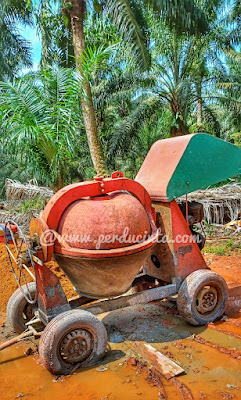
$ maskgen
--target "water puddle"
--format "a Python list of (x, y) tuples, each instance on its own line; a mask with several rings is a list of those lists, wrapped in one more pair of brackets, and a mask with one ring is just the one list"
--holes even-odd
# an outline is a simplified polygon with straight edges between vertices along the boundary
[(15, 347), (11, 347), (0, 352), (0, 400), (12, 400), (16, 398), (21, 398), (24, 400), (96, 400), (104, 399), (113, 400), (122, 400), (128, 397), (128, 400), (134, 400), (139, 399), (151, 400), (158, 399), (159, 388), (152, 386), (147, 380), (147, 373), (144, 371), (140, 373), (133, 367), (126, 364), (125, 358), (129, 351), (128, 347), (124, 343), (111, 346), (112, 350), (104, 359), (104, 363), (91, 369), (79, 370), (73, 376), (63, 377), (59, 380), (53, 376), (40, 365), (36, 363), (37, 355), (25, 356), (24, 353), (30, 345), (24, 343)]

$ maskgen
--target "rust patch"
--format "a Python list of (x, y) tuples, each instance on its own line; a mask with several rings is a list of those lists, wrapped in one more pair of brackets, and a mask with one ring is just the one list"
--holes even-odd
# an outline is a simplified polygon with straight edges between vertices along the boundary
[(183, 246), (178, 248), (178, 254), (183, 256), (188, 253), (192, 252), (192, 245), (187, 245), (189, 246)]

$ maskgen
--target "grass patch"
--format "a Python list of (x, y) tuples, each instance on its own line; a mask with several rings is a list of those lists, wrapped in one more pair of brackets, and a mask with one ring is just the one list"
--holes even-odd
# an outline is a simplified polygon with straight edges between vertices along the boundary
[(231, 237), (226, 244), (226, 247), (231, 250), (239, 249), (240, 251), (241, 247), (240, 242), (235, 242)]
[(20, 204), (8, 210), (11, 212), (12, 211), (16, 212), (20, 214), (23, 214), (29, 211), (35, 210), (39, 211), (43, 210), (46, 204), (46, 200), (41, 197), (37, 196), (36, 197), (29, 199), (22, 200)]
[(206, 246), (204, 250), (204, 253), (210, 253), (223, 256), (224, 255), (226, 254), (227, 247), (224, 245), (220, 246)]
[(240, 240), (234, 240), (232, 237), (225, 242), (220, 243), (222, 244), (213, 244), (215, 243), (206, 244), (202, 252), (205, 253), (211, 253), (213, 254), (222, 256), (226, 254), (230, 254), (233, 251), (237, 253), (237, 251), (240, 252), (241, 250), (241, 244)]
[(44, 199), (37, 197), (36, 198), (23, 200), (17, 211), (20, 213), (24, 213), (30, 210), (34, 209), (38, 210), (42, 210), (44, 208), (45, 204), (45, 203)]

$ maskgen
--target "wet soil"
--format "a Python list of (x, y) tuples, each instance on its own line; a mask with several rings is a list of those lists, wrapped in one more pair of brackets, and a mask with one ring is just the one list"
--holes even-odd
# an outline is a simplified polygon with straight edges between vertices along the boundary
[[(205, 257), (210, 268), (225, 278), (229, 287), (229, 300), (225, 314), (221, 320), (203, 327), (194, 327), (185, 322), (177, 313), (175, 302), (171, 300), (133, 307), (111, 312), (100, 316), (108, 331), (110, 347), (102, 363), (90, 369), (78, 370), (71, 376), (58, 378), (53, 376), (40, 365), (37, 350), (37, 341), (25, 341), (0, 353), (0, 400), (20, 398), (31, 400), (49, 399), (54, 400), (99, 400), (103, 399), (116, 400), (128, 399), (133, 400), (143, 399), (152, 400), (197, 400), (201, 399), (218, 400), (241, 400), (241, 259), (240, 255), (221, 256), (208, 254)], [(184, 368), (186, 374), (167, 380), (159, 375), (136, 355), (131, 348), (130, 341), (144, 341), (149, 343)], [(5, 322), (4, 313), (8, 297), (16, 287), (10, 273), (6, 278), (6, 260), (2, 258), (2, 250), (0, 246), (1, 267), (0, 272), (0, 297), (2, 314), (0, 320), (0, 341), (13, 334)], [(55, 263), (51, 263), (51, 267), (59, 276), (68, 297), (75, 294), (70, 283)]]

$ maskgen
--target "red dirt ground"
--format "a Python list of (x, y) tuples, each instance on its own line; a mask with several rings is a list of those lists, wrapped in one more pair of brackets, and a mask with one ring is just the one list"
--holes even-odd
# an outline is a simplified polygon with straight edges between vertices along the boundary
[[(162, 305), (154, 306), (151, 312), (140, 306), (139, 314), (133, 309), (129, 310), (130, 320), (125, 319), (125, 311), (113, 315), (112, 319), (109, 323), (109, 327), (118, 323), (123, 328), (126, 323), (130, 324), (130, 329), (135, 329), (134, 322), (139, 323), (141, 333), (145, 324), (152, 335), (153, 324), (148, 328), (152, 318), (157, 318), (157, 325), (161, 321), (164, 326), (183, 334), (183, 338), (176, 340), (162, 340), (158, 336), (158, 341), (151, 344), (168, 357), (172, 359), (184, 368), (185, 374), (169, 380), (159, 376), (155, 377), (155, 372), (148, 366), (141, 370), (137, 365), (128, 364), (128, 357), (133, 357), (133, 353), (129, 354), (128, 342), (118, 343), (110, 343), (112, 358), (107, 354), (100, 369), (96, 367), (82, 371), (78, 371), (74, 375), (57, 379), (49, 374), (42, 366), (34, 361), (39, 359), (36, 354), (25, 357), (24, 353), (28, 351), (29, 345), (33, 348), (33, 343), (25, 342), (12, 347), (1, 352), (0, 365), (0, 400), (11, 400), (21, 397), (27, 400), (46, 400), (50, 398), (58, 400), (122, 400), (126, 398), (133, 400), (145, 399), (150, 400), (241, 400), (241, 259), (241, 255), (230, 255), (222, 256), (206, 254), (205, 258), (210, 268), (224, 277), (228, 284), (229, 290), (229, 301), (224, 317), (219, 321), (210, 324), (206, 327), (193, 327), (177, 316), (177, 311), (173, 303), (169, 309), (166, 305), (159, 316), (157, 308), (163, 309)], [(4, 245), (0, 245), (0, 324), (4, 321), (7, 302), (9, 297), (17, 287), (7, 257)], [(55, 262), (50, 262), (49, 267), (58, 275), (68, 298), (76, 295), (71, 284)], [(125, 353), (121, 358), (113, 358), (118, 353)]]

